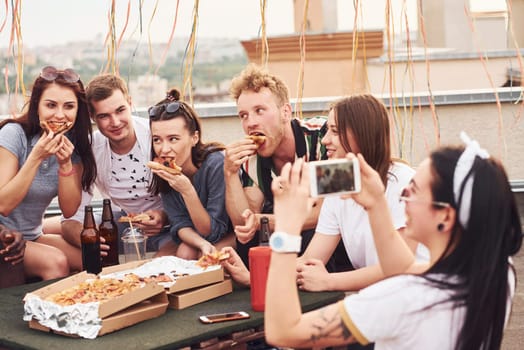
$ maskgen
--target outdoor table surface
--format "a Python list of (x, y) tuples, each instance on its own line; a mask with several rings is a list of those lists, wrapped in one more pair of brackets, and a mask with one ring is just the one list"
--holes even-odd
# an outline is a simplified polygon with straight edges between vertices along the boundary
[[(248, 288), (236, 285), (232, 293), (180, 310), (168, 309), (164, 315), (137, 324), (93, 339), (73, 338), (37, 330), (30, 329), (27, 322), (23, 321), (23, 298), (26, 293), (42, 287), (55, 281), (47, 281), (0, 289), (0, 349), (76, 349), (172, 349), (190, 346), (211, 339), (250, 329), (258, 329), (263, 326), (263, 312), (256, 312), (251, 309), (250, 302), (250, 292)], [(308, 311), (341, 300), (345, 294), (341, 292), (299, 292), (300, 299), (303, 311)], [(233, 311), (246, 311), (252, 316), (248, 319), (210, 324), (203, 324), (197, 319), (200, 315), (228, 312)]]

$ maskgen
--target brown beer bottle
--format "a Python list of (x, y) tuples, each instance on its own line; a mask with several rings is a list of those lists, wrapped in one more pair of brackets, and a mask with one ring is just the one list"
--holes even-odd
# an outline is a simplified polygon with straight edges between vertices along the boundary
[(85, 206), (85, 212), (83, 228), (81, 235), (82, 258), (83, 268), (85, 270), (89, 273), (98, 274), (101, 270), (100, 245), (100, 236), (95, 224), (92, 206)]
[(264, 216), (263, 215), (260, 219), (259, 241), (259, 246), (268, 246), (269, 244), (270, 230), (268, 217)]
[[(22, 261), (14, 265), (9, 261), (5, 261), (4, 258), (10, 254), (8, 253), (4, 255), (0, 254), (0, 288), (2, 288), (24, 284), (25, 282), (25, 276), (24, 265)], [(10, 232), (3, 232), (0, 241), (0, 251), (14, 242), (15, 236)]]
[(119, 245), (118, 228), (114, 219), (110, 199), (104, 199), (103, 202), (102, 220), (99, 226), (99, 231), (100, 237), (104, 238), (106, 243), (109, 247), (108, 255), (102, 258), (102, 265), (103, 267), (115, 265), (119, 264)]

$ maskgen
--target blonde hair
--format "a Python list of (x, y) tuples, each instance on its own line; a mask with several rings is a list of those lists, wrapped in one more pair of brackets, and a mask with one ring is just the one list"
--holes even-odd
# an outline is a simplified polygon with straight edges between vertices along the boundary
[(289, 102), (289, 94), (287, 86), (281, 79), (276, 76), (271, 74), (266, 70), (255, 64), (251, 63), (238, 75), (233, 78), (231, 84), (229, 92), (231, 97), (237, 101), (243, 91), (251, 91), (258, 92), (263, 88), (268, 88), (273, 94), (276, 97), (279, 107)]

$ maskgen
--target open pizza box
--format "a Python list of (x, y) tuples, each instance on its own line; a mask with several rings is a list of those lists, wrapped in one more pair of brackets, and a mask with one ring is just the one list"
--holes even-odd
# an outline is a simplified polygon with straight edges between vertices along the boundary
[[(98, 332), (97, 336), (101, 336), (136, 324), (149, 319), (155, 318), (164, 314), (166, 311), (168, 304), (166, 293), (160, 293), (148, 299), (131, 306), (121, 311), (102, 319), (102, 326)], [(29, 321), (29, 327), (35, 329), (47, 332), (52, 332), (56, 334), (72, 337), (79, 337), (79, 335), (65, 333), (65, 332), (58, 331), (42, 325), (34, 319)]]
[(132, 269), (143, 275), (153, 274), (140, 269), (147, 264), (152, 264), (156, 261), (160, 261), (158, 269), (152, 271), (162, 271), (166, 275), (173, 277), (172, 270), (176, 270), (181, 273), (173, 278), (177, 281), (173, 282), (160, 283), (164, 286), (169, 302), (169, 307), (175, 309), (182, 309), (232, 292), (232, 285), (231, 280), (225, 279), (223, 268), (219, 265), (210, 266), (206, 268), (195, 268), (194, 262), (173, 257), (163, 257), (149, 260), (128, 263), (116, 266), (109, 267), (102, 269), (102, 274), (110, 274), (117, 273), (124, 269)]
[(89, 281), (97, 278), (94, 274), (89, 274), (84, 271), (61, 280), (42, 288), (26, 294), (24, 298), (25, 306), (24, 320), (29, 321), (29, 328), (75, 337), (82, 337), (91, 339), (164, 314), (168, 306), (168, 302), (165, 290), (161, 285), (154, 283), (144, 283), (138, 288), (128, 291), (124, 294), (110, 299), (101, 303), (77, 304), (70, 306), (61, 306), (45, 301), (47, 297), (75, 286), (85, 281)]

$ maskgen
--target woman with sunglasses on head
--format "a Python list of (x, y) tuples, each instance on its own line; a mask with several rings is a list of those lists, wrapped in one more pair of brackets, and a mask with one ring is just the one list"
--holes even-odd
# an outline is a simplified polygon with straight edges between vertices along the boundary
[(96, 177), (94, 158), (90, 147), (91, 125), (85, 98), (85, 90), (78, 74), (71, 69), (59, 70), (53, 67), (45, 67), (33, 84), (31, 95), (26, 110), (21, 116), (3, 121), (0, 125), (0, 162), (2, 166), (0, 177), (0, 223), (21, 232), (27, 242), (24, 264), (27, 277), (39, 277), (45, 280), (64, 276), (68, 274), (71, 268), (77, 270), (82, 268), (80, 250), (66, 243), (60, 235), (42, 234), (42, 222), (45, 210), (57, 195), (60, 208), (65, 218), (73, 215), (80, 204), (82, 188), (88, 190)]
[[(343, 291), (358, 290), (385, 277), (380, 267), (366, 210), (353, 200), (344, 200), (338, 197), (328, 197), (323, 200), (314, 236), (303, 255), (299, 259), (297, 267), (297, 282), (301, 289), (311, 291), (336, 290)], [(344, 158), (348, 152), (361, 153), (373, 168), (380, 174), (380, 178), (385, 189), (385, 196), (392, 216), (395, 229), (402, 233), (406, 225), (404, 206), (398, 199), (403, 188), (408, 184), (414, 173), (413, 169), (402, 162), (392, 159), (391, 152), (390, 125), (387, 111), (383, 103), (369, 93), (344, 98), (334, 103), (329, 111), (327, 124), (328, 130), (321, 142), (325, 146), (329, 159)], [(349, 257), (350, 265), (349, 270), (337, 266), (337, 273), (329, 273), (324, 265), (334, 252), (338, 262), (340, 256)], [(428, 254), (426, 248), (406, 237), (412, 251), (416, 251), (418, 259), (427, 260)]]
[(162, 162), (175, 162), (181, 169), (181, 174), (173, 174), (167, 171), (151, 169), (154, 174), (150, 189), (155, 194), (160, 193), (171, 227), (170, 231), (173, 239), (161, 247), (157, 255), (174, 255), (186, 259), (196, 259), (202, 254), (209, 254), (224, 245), (230, 245), (234, 240), (233, 234), (228, 234), (229, 242), (225, 242), (226, 234), (232, 232), (225, 206), (225, 186), (223, 170), (224, 154), (224, 146), (218, 142), (203, 143), (201, 123), (197, 114), (191, 106), (180, 100), (180, 92), (176, 89), (171, 89), (166, 98), (149, 109), (150, 125), (152, 140), (152, 158)]
[[(380, 176), (358, 155), (361, 166), (362, 191), (352, 196), (368, 213), (381, 266), (387, 276), (395, 275), (407, 269), (412, 272), (388, 278), (345, 298), (340, 302), (305, 314), (301, 313), (296, 290), (294, 269), (292, 265), (296, 254), (272, 252), (266, 296), (265, 333), (269, 343), (277, 346), (300, 347), (322, 347), (358, 341), (361, 345), (374, 340), (376, 349), (498, 349), (501, 345), (504, 327), (508, 320), (516, 280), (510, 257), (518, 252), (522, 243), (522, 230), (518, 209), (503, 166), (463, 134), (467, 147), (447, 147), (436, 150), (420, 164), (403, 198), (406, 202), (407, 235), (425, 244), (430, 252), (430, 262), (425, 264), (416, 263), (413, 255), (393, 226)], [(276, 229), (292, 239), (298, 239), (301, 226), (307, 216), (309, 179), (306, 169), (298, 163), (292, 166), (288, 164), (279, 180), (284, 188), (274, 185), (275, 201)]]

